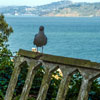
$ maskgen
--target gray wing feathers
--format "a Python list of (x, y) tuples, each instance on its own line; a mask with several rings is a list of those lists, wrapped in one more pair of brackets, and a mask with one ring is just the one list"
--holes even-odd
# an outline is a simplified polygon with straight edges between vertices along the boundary
[(38, 48), (39, 47), (43, 46), (47, 44), (47, 38), (45, 34), (36, 34), (34, 40), (34, 46), (35, 44)]
[(45, 35), (45, 40), (44, 45), (48, 44), (47, 43), (47, 37)]
[(37, 42), (36, 38), (38, 34), (36, 34), (34, 38), (33, 44), (36, 45), (36, 40)]

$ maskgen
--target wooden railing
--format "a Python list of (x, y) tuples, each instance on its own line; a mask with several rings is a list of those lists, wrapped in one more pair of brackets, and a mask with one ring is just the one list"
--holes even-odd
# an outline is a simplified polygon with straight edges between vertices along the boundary
[(77, 100), (88, 100), (88, 93), (90, 89), (92, 83), (94, 79), (95, 79), (100, 76), (100, 63), (92, 62), (88, 60), (84, 60), (71, 58), (64, 57), (51, 55), (38, 53), (35, 53), (31, 51), (21, 50), (19, 50), (19, 56), (15, 57), (14, 64), (15, 62), (15, 66), (9, 83), (7, 91), (6, 90), (5, 100), (12, 100), (13, 95), (14, 91), (18, 78), (19, 75), (21, 70), (21, 65), (25, 62), (27, 62), (28, 66), (29, 66), (27, 75), (23, 89), (19, 100), (27, 100), (28, 98), (29, 93), (31, 88), (34, 77), (38, 68), (42, 65), (44, 66), (45, 73), (43, 78), (42, 83), (40, 88), (39, 93), (36, 100), (45, 100), (46, 98), (47, 93), (51, 79), (52, 73), (58, 69), (58, 68), (62, 71), (63, 75), (59, 88), (57, 95), (56, 100), (65, 100), (65, 98), (67, 94), (70, 81), (71, 77), (75, 72), (79, 71), (82, 76), (83, 77), (82, 82), (79, 93)]

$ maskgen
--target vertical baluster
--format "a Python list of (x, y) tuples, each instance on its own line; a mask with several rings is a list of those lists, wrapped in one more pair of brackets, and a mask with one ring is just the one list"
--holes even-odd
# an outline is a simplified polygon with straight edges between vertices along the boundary
[(81, 87), (80, 88), (79, 97), (78, 95), (78, 100), (88, 100), (88, 93), (90, 90), (90, 86), (91, 88), (92, 81), (88, 81), (90, 80), (88, 79), (83, 78)]
[(95, 78), (99, 75), (100, 75), (100, 72), (98, 71), (89, 69), (79, 68), (79, 70), (81, 74), (83, 77), (83, 78), (80, 90), (78, 97), (78, 99), (76, 100), (88, 100), (88, 94), (90, 90), (91, 86), (92, 83)]
[(24, 59), (22, 59), (18, 57), (17, 57), (15, 62), (15, 66), (10, 80), (7, 91), (6, 90), (6, 94), (4, 100), (12, 100), (13, 95), (15, 87), (17, 83), (18, 77), (21, 70), (21, 65), (24, 61)]
[(49, 86), (51, 79), (52, 73), (59, 67), (52, 64), (44, 64), (45, 68), (45, 72), (42, 82), (39, 93), (37, 99), (38, 100), (45, 100)]
[(30, 63), (29, 61), (29, 66), (30, 66), (28, 70), (27, 78), (26, 79), (25, 84), (22, 91), (21, 95), (20, 100), (27, 100), (28, 98), (29, 92), (31, 88), (32, 84), (36, 71), (36, 69), (42, 65), (41, 63), (37, 64), (33, 61), (31, 61)]
[(66, 96), (67, 93), (69, 88), (68, 87), (70, 82), (71, 76), (76, 70), (77, 69), (65, 66), (62, 66), (60, 67), (63, 74), (63, 77), (60, 84), (58, 92), (56, 99), (57, 100), (65, 100)]

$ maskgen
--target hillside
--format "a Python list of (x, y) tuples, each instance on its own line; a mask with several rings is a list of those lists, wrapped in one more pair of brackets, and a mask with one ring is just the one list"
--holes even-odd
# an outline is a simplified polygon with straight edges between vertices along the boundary
[(68, 0), (63, 0), (65, 1), (54, 2), (50, 4), (39, 6), (35, 7), (27, 6), (12, 6), (4, 7), (0, 7), (0, 13), (2, 13), (6, 15), (27, 15), (42, 16), (62, 16), (71, 17), (90, 16), (90, 17), (93, 16), (100, 16), (100, 2), (96, 3), (72, 3), (72, 2)]
[(66, 6), (68, 7), (62, 7), (53, 11), (52, 10), (49, 14), (48, 12), (46, 15), (43, 16), (74, 16), (72, 17), (77, 16), (75, 17), (84, 16), (90, 16), (88, 17), (96, 16), (100, 16), (100, 3), (75, 3), (77, 4), (73, 4)]

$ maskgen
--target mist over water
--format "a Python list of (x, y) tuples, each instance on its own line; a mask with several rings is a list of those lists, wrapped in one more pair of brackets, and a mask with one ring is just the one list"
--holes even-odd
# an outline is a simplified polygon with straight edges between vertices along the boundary
[[(44, 48), (44, 53), (46, 53), (61, 56), (77, 58), (82, 59), (87, 59), (96, 62), (100, 62), (100, 17), (78, 17), (44, 17), (20, 16), (11, 16), (7, 17), (6, 15), (6, 21), (13, 27), (14, 31), (14, 33), (9, 37), (9, 41), (10, 47), (9, 47), (13, 52), (17, 51), (21, 48), (22, 49), (28, 50), (32, 50), (32, 47), (36, 47), (33, 44), (33, 39), (35, 35), (38, 31), (38, 29), (40, 25), (44, 25), (45, 29), (45, 34), (46, 34), (48, 38), (48, 42), (46, 46)], [(39, 50), (41, 51), (41, 47)]]

